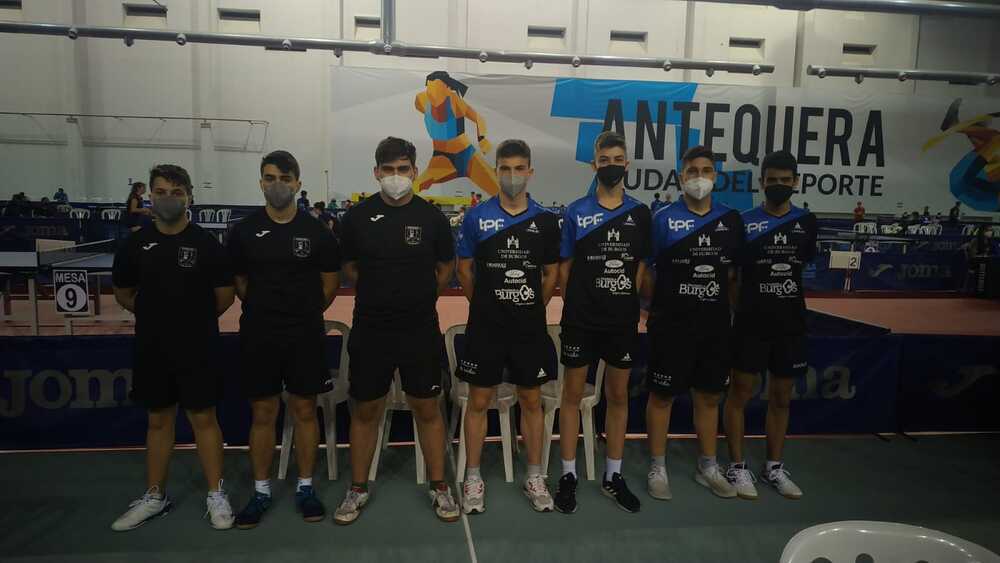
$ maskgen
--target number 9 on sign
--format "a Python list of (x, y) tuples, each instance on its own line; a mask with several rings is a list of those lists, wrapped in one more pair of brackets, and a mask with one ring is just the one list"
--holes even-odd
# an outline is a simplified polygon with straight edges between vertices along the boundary
[(88, 296), (84, 288), (73, 284), (67, 284), (59, 287), (56, 293), (57, 310), (71, 312), (76, 312), (85, 311), (88, 307)]

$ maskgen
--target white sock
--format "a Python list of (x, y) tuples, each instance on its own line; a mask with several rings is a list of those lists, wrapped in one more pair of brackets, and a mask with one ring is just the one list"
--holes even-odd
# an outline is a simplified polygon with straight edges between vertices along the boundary
[(569, 460), (562, 459), (562, 471), (563, 475), (568, 474), (566, 473), (572, 474), (575, 478), (577, 477), (576, 468), (576, 458)]
[(717, 466), (717, 461), (716, 456), (700, 456), (698, 461), (698, 465), (699, 469), (703, 472), (713, 467)]
[(622, 459), (616, 459), (606, 458), (606, 476), (609, 480), (615, 473), (621, 474)]
[(268, 478), (264, 480), (254, 480), (254, 487), (256, 492), (259, 493), (270, 496), (271, 494), (270, 482)]
[(766, 462), (766, 471), (769, 472), (776, 466), (782, 465), (780, 461), (775, 461), (769, 460), (767, 461)]
[(467, 467), (466, 474), (468, 479), (476, 478), (482, 480), (481, 473), (481, 469), (478, 465), (477, 467)]
[(311, 477), (305, 478), (299, 477), (297, 482), (297, 486), (296, 491), (301, 491), (304, 486), (312, 486), (313, 478)]

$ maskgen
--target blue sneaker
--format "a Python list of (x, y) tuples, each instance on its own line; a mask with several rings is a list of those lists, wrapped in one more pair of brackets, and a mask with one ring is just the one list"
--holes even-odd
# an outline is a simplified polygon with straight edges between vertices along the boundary
[(254, 495), (241, 512), (237, 515), (235, 523), (238, 529), (251, 529), (256, 527), (259, 523), (263, 515), (271, 505), (271, 496), (264, 494), (255, 491)]
[(325, 516), (325, 507), (315, 494), (314, 488), (310, 485), (306, 485), (301, 487), (296, 493), (295, 501), (297, 510), (302, 514), (303, 518), (306, 522), (318, 522), (323, 520)]

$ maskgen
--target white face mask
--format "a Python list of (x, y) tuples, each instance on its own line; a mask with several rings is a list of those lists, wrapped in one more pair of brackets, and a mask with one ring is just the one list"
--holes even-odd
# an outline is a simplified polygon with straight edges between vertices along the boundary
[(702, 200), (713, 191), (714, 182), (706, 178), (699, 177), (685, 182), (682, 187), (685, 194), (697, 200)]
[(382, 192), (391, 199), (397, 200), (405, 196), (412, 188), (412, 181), (409, 177), (396, 175), (382, 177), (379, 183)]

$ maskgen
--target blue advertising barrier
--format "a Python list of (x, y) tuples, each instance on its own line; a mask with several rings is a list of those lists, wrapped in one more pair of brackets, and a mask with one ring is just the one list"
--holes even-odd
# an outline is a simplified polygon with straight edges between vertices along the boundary
[(907, 335), (903, 339), (900, 369), (899, 417), (902, 431), (949, 431), (1000, 430), (1000, 409), (996, 408), (1000, 395), (1000, 337), (977, 336)]
[(911, 253), (904, 254), (863, 253), (861, 257), (861, 267), (852, 276), (852, 287), (856, 290), (904, 290), (908, 291), (955, 290), (960, 288), (966, 269), (966, 259), (963, 253)]

